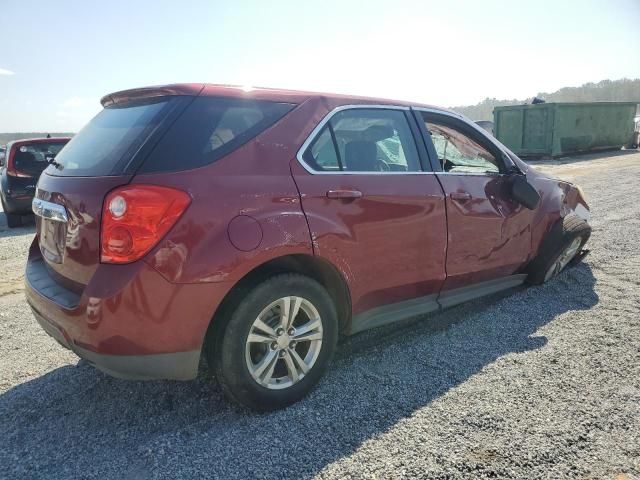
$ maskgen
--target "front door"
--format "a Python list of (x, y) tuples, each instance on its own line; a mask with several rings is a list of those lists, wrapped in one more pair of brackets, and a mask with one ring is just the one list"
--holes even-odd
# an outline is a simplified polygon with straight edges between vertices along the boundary
[(328, 260), (341, 270), (349, 284), (354, 315), (373, 308), (419, 297), (436, 296), (445, 280), (446, 221), (443, 192), (435, 176), (422, 171), (419, 153), (414, 139), (417, 128), (412, 129), (410, 123), (414, 121), (407, 109), (395, 108), (350, 107), (336, 111), (322, 122), (303, 148), (303, 154), (292, 163), (292, 171), (302, 199), (302, 205), (308, 220), (316, 254)]
[(508, 168), (503, 155), (497, 147), (477, 129), (455, 116), (441, 113), (417, 111), (415, 116), (424, 123), (427, 147), (435, 161), (436, 175), (444, 191), (446, 198), (448, 233), (448, 244), (446, 266), (447, 278), (443, 291), (513, 274), (528, 260), (531, 242), (531, 228), (532, 213), (512, 199), (510, 193)]

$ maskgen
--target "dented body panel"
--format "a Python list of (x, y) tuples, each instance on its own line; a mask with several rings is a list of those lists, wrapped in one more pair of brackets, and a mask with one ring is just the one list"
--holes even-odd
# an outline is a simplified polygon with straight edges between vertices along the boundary
[(568, 182), (547, 175), (532, 168), (510, 151), (506, 149), (511, 158), (526, 175), (527, 181), (534, 186), (540, 195), (540, 203), (533, 213), (531, 220), (531, 245), (530, 258), (535, 257), (545, 236), (557, 222), (570, 213), (576, 213), (585, 220), (589, 220), (589, 208), (578, 187)]
[[(501, 175), (455, 175), (439, 174), (438, 177), (446, 193), (448, 238), (446, 271), (447, 277), (443, 290), (449, 290), (496, 278), (510, 275), (516, 272), (529, 260), (531, 252), (531, 221), (533, 212), (523, 207), (510, 197), (508, 189), (508, 179)], [(469, 192), (472, 200), (460, 202), (451, 197), (451, 193), (460, 191)]]

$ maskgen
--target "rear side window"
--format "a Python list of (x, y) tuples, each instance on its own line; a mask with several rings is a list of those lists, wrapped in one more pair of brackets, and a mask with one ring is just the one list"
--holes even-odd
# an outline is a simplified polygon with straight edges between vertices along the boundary
[(68, 144), (56, 159), (56, 166), (49, 167), (48, 174), (61, 176), (98, 176), (120, 174), (136, 152), (168, 113), (173, 103), (178, 101), (178, 97), (166, 98), (159, 100), (115, 105), (105, 108), (84, 127)]
[(229, 98), (209, 97), (203, 96), (195, 99), (161, 139), (140, 169), (141, 173), (187, 170), (211, 163), (235, 150), (278, 121), (296, 105), (285, 103)]
[(421, 171), (417, 149), (404, 111), (389, 109), (363, 109), (349, 109), (336, 113), (313, 141), (303, 155), (305, 162), (313, 169), (319, 171), (385, 172), (414, 172)]
[(309, 159), (307, 163), (313, 165), (315, 170), (332, 171), (337, 171), (341, 170), (341, 166), (339, 162), (332, 138), (332, 134), (329, 127), (325, 127), (322, 131), (311, 144), (307, 153)]
[(13, 166), (16, 171), (23, 174), (34, 176), (40, 175), (44, 169), (48, 166), (49, 162), (54, 159), (66, 143), (54, 142), (50, 143), (40, 143), (16, 147), (13, 160)]

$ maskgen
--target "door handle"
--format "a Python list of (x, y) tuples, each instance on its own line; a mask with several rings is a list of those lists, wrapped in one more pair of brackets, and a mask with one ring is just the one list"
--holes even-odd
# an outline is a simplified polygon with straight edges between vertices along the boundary
[(449, 195), (451, 199), (458, 201), (465, 202), (469, 200), (471, 200), (472, 196), (467, 192), (453, 192)]
[(329, 190), (326, 194), (327, 198), (338, 199), (354, 199), (362, 197), (362, 192), (357, 190)]

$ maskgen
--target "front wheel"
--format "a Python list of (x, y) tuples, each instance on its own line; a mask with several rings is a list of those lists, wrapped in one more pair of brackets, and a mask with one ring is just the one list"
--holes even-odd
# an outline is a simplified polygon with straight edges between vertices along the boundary
[(228, 398), (237, 403), (255, 410), (271, 410), (284, 407), (301, 399), (316, 385), (326, 369), (335, 349), (338, 333), (337, 315), (330, 296), (320, 284), (310, 278), (296, 274), (281, 274), (256, 285), (238, 305), (221, 332), (215, 336), (216, 340), (210, 354), (218, 380)]
[(542, 284), (557, 276), (578, 254), (589, 239), (591, 232), (591, 228), (586, 221), (574, 214), (570, 214), (565, 217), (551, 230), (541, 246), (538, 255), (531, 263), (528, 269), (527, 283), (532, 284)]

